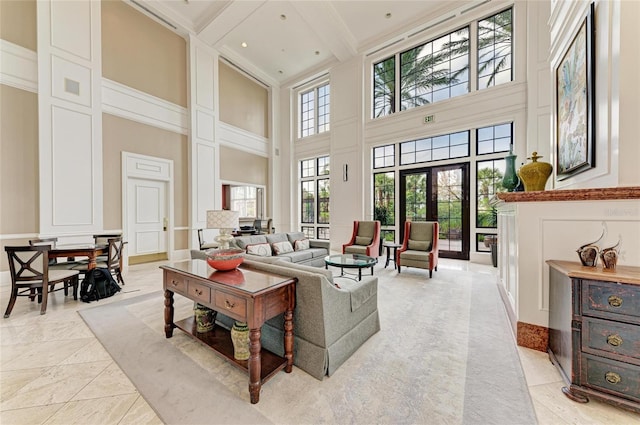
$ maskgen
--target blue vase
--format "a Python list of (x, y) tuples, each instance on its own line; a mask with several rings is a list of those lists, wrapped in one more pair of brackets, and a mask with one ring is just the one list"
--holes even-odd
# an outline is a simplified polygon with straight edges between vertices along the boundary
[(520, 182), (515, 169), (515, 161), (518, 155), (514, 155), (510, 149), (509, 155), (505, 157), (506, 165), (506, 169), (503, 178), (502, 184), (509, 192), (513, 192)]

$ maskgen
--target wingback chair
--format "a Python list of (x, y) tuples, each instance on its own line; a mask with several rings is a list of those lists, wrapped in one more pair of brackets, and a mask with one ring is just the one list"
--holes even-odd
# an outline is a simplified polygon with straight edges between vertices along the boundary
[(342, 253), (361, 254), (376, 258), (379, 256), (379, 251), (381, 227), (380, 221), (354, 221), (353, 233), (349, 242), (343, 245)]
[(405, 221), (404, 238), (401, 248), (398, 249), (396, 261), (398, 273), (401, 273), (401, 266), (421, 268), (429, 270), (429, 276), (431, 279), (433, 270), (437, 271), (438, 253), (438, 237), (439, 227), (438, 222), (415, 222)]

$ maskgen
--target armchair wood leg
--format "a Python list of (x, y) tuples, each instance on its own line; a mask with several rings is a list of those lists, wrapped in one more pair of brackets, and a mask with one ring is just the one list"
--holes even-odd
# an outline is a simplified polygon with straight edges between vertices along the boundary
[(432, 278), (432, 270), (429, 270), (429, 277)]

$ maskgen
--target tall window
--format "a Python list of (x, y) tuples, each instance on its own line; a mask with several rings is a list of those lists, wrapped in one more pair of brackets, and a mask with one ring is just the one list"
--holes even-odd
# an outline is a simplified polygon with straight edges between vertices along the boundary
[(478, 89), (482, 89), (507, 82), (512, 81), (512, 10), (509, 9), (478, 22)]
[(307, 137), (316, 134), (322, 133), (330, 130), (330, 85), (327, 83), (322, 85), (300, 93), (299, 98), (300, 121), (299, 125), (300, 129), (299, 133), (301, 138)]
[(248, 186), (232, 186), (230, 195), (231, 211), (239, 211), (240, 217), (257, 217), (257, 192), (256, 187)]
[[(398, 110), (405, 110), (466, 94), (470, 91), (469, 79), (476, 76), (478, 83), (478, 90), (507, 82), (512, 80), (512, 36), (513, 32), (512, 9), (508, 9), (490, 17), (474, 22), (478, 30), (478, 38), (471, 43), (469, 25), (420, 45), (373, 64), (373, 93), (373, 118), (390, 115)], [(473, 64), (469, 63), (471, 50), (477, 52), (477, 62)]]
[[(491, 232), (497, 228), (497, 210), (489, 203), (496, 193), (507, 191), (502, 184), (506, 166), (505, 158), (476, 161), (476, 191), (477, 195), (476, 210), (476, 227), (485, 229)], [(484, 155), (508, 152), (513, 142), (512, 133), (513, 123), (506, 123), (498, 125), (478, 128), (476, 134), (478, 155)], [(495, 233), (483, 233), (476, 233), (476, 251), (490, 251), (490, 246), (489, 240), (493, 240)]]
[(374, 174), (374, 219), (380, 221), (382, 229), (381, 234), (383, 241), (389, 241), (393, 242), (395, 238), (395, 172), (392, 171)]
[(329, 156), (324, 156), (300, 161), (300, 212), (301, 230), (308, 238), (329, 239), (330, 235), (328, 226), (330, 222), (330, 181), (329, 177), (330, 171), (330, 160)]
[(400, 54), (401, 68), (400, 82), (401, 110), (404, 110), (461, 95), (469, 91), (468, 79), (469, 49), (469, 29), (466, 27)]

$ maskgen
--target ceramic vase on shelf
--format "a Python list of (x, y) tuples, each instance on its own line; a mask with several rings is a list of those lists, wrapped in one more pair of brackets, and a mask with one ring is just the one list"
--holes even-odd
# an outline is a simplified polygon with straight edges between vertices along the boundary
[(235, 321), (233, 326), (231, 330), (231, 337), (234, 349), (234, 358), (237, 360), (248, 360), (250, 355), (249, 348), (249, 330), (248, 326), (246, 322), (241, 322)]
[(512, 149), (509, 150), (509, 155), (505, 157), (506, 165), (505, 173), (503, 177), (502, 184), (509, 192), (513, 192), (519, 183), (519, 179), (516, 173), (515, 166), (515, 162), (517, 155), (513, 155)]
[(194, 313), (196, 325), (196, 329), (198, 333), (202, 333), (207, 332), (213, 330), (215, 324), (215, 320), (217, 315), (217, 311), (211, 309), (205, 306), (195, 302), (194, 309)]
[(538, 162), (538, 159), (543, 157), (536, 154), (538, 153), (534, 151), (529, 159), (533, 162), (531, 162), (522, 166), (519, 171), (519, 175), (523, 182), (524, 186), (525, 192), (536, 191), (544, 191), (548, 179), (552, 172), (552, 168), (551, 164), (544, 162)]

